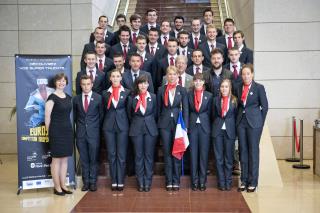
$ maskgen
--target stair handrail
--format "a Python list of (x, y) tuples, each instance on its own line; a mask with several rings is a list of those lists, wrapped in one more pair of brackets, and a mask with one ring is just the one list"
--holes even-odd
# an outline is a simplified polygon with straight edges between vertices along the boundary
[(226, 16), (229, 18), (233, 18), (232, 15), (230, 7), (229, 2), (228, 0), (224, 0), (226, 12)]
[(111, 20), (110, 26), (112, 26), (113, 27), (115, 19), (116, 19), (120, 4), (120, 1), (122, 0), (117, 0), (117, 6), (115, 10), (115, 14), (114, 12), (112, 19)]
[(221, 26), (223, 26), (224, 20), (223, 16), (222, 7), (221, 0), (216, 1), (218, 2), (219, 11), (220, 15)]
[(124, 15), (127, 16), (128, 9), (130, 2), (130, 0), (127, 0), (126, 3), (125, 10), (124, 11)]

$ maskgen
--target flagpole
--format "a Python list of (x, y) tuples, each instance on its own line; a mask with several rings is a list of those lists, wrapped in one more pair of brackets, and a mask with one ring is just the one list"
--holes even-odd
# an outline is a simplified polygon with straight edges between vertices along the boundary
[[(184, 176), (184, 156), (183, 154), (181, 161), (181, 175)], [(182, 108), (182, 102), (180, 102), (180, 112), (183, 113)]]

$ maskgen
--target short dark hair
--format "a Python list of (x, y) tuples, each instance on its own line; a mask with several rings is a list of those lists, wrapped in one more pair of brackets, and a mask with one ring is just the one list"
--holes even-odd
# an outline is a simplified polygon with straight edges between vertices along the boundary
[(97, 29), (101, 30), (105, 30), (101, 27), (96, 27), (94, 31), (95, 33)]
[(189, 37), (189, 33), (186, 31), (183, 30), (179, 32), (178, 35), (178, 39), (180, 36), (181, 35), (188, 35)]
[(125, 22), (126, 20), (126, 16), (123, 14), (119, 14), (116, 16), (116, 20), (118, 20), (120, 18), (124, 18)]
[(226, 18), (224, 21), (224, 26), (227, 22), (231, 22), (234, 26), (235, 23), (233, 19), (231, 18)]
[(83, 74), (85, 75), (81, 75), (80, 80), (80, 85), (83, 79), (84, 80), (89, 80), (87, 79), (91, 80), (92, 83), (92, 79), (89, 75)]
[(202, 15), (204, 16), (206, 12), (211, 12), (212, 16), (214, 16), (214, 12), (210, 9), (212, 8), (207, 8), (203, 11)]
[(92, 51), (88, 51), (85, 55), (85, 59), (87, 56), (88, 55), (92, 54), (96, 56), (96, 52)]
[(179, 42), (176, 38), (171, 37), (173, 38), (169, 38), (168, 41), (169, 42), (176, 42), (178, 46)]
[(134, 14), (130, 16), (130, 23), (133, 23), (131, 22), (139, 19), (141, 20), (143, 18), (138, 14)]
[(118, 53), (115, 53), (113, 56), (113, 58), (122, 57), (123, 59), (123, 55)]
[(129, 32), (129, 35), (131, 33), (130, 28), (126, 25), (124, 25), (120, 27), (118, 32), (119, 36), (120, 36), (122, 32)]
[(224, 56), (224, 55), (223, 51), (219, 48), (215, 48), (211, 51), (210, 55), (211, 53), (211, 57), (212, 56), (216, 54), (221, 54), (223, 58)]
[(138, 85), (141, 83), (149, 82), (148, 81), (148, 76), (144, 74), (140, 75), (139, 76), (136, 80), (135, 79), (133, 91), (133, 95), (138, 95), (139, 93), (139, 89)]
[(234, 31), (233, 36), (237, 34), (240, 34), (243, 39), (244, 35), (243, 31), (239, 30), (236, 31), (235, 32)]
[(140, 55), (136, 52), (134, 52), (130, 54), (129, 57), (129, 62), (132, 58), (133, 57), (139, 57), (140, 59), (141, 55)]
[(192, 56), (194, 52), (201, 52), (202, 56), (203, 55), (203, 51), (199, 48), (196, 49), (195, 48), (192, 52)]
[(154, 27), (151, 27), (149, 31), (150, 32), (157, 32), (158, 34), (159, 36), (160, 34), (160, 33), (158, 29)]
[(237, 47), (233, 47), (229, 49), (228, 48), (228, 53), (231, 51), (239, 51), (240, 52), (238, 48)]
[(65, 79), (66, 83), (67, 86), (68, 82), (68, 78), (65, 73), (58, 73), (54, 76), (53, 81), (55, 89), (56, 87), (56, 82), (62, 79)]
[(147, 9), (147, 10), (145, 14), (148, 15), (149, 12), (156, 12), (157, 15), (158, 13), (158, 11), (154, 8), (151, 8)]
[(250, 69), (251, 73), (254, 73), (254, 66), (252, 64), (248, 63), (249, 64), (244, 64), (242, 67), (240, 72), (242, 72), (242, 70), (246, 68)]
[(97, 41), (95, 45), (96, 48), (98, 44), (104, 44), (106, 48), (106, 46), (105, 44), (107, 44), (103, 41)]
[(174, 22), (178, 19), (184, 20), (183, 21), (184, 23), (185, 20), (183, 16), (175, 16), (174, 21)]
[(107, 22), (108, 21), (108, 17), (106, 15), (103, 15), (99, 16), (99, 20), (98, 18), (99, 22), (101, 18), (107, 18)]

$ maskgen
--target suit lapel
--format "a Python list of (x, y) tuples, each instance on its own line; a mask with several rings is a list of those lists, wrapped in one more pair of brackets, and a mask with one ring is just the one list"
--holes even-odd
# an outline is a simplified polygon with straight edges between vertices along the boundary
[(219, 97), (217, 102), (216, 103), (216, 104), (218, 115), (222, 117), (221, 112), (222, 107), (221, 104), (221, 98), (222, 97), (218, 96)]
[(208, 98), (204, 90), (203, 92), (202, 101), (199, 112), (201, 112), (204, 108), (205, 107), (207, 106)]

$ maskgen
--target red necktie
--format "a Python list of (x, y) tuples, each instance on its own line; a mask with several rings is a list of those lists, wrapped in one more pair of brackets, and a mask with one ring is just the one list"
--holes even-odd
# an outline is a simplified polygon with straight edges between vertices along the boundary
[(91, 81), (94, 82), (93, 71), (94, 70), (89, 70), (90, 76)]
[(123, 54), (124, 60), (126, 60), (127, 54), (127, 45), (124, 44), (123, 47)]
[(198, 38), (196, 36), (194, 39), (194, 45), (195, 49), (198, 49)]
[(223, 96), (222, 99), (222, 106), (221, 111), (222, 109), (221, 114), (222, 115), (220, 116), (225, 117), (225, 115), (227, 112), (228, 107), (228, 103), (229, 97), (227, 96)]
[(249, 92), (249, 86), (251, 85), (243, 85), (243, 89), (241, 97), (242, 102), (245, 103), (247, 98), (248, 90)]
[(228, 37), (228, 41), (227, 48), (230, 49), (232, 48), (232, 37)]
[(107, 109), (110, 109), (111, 104), (112, 100), (113, 97), (115, 101), (119, 101), (119, 92), (121, 85), (120, 85), (116, 87), (112, 86), (112, 92), (109, 98), (108, 102)]
[(195, 108), (198, 113), (200, 109), (201, 99), (201, 95), (203, 91), (203, 89), (198, 89), (200, 90), (195, 89), (194, 92), (194, 98)]
[(176, 82), (175, 84), (172, 84), (168, 83), (166, 87), (165, 93), (164, 96), (164, 102), (165, 106), (168, 106), (169, 102), (169, 91), (172, 89), (176, 88), (176, 84), (177, 86)]
[(196, 67), (196, 73), (200, 73), (200, 67)]
[(146, 111), (146, 104), (147, 106), (146, 99), (147, 92), (144, 93), (140, 93), (139, 95), (139, 99), (136, 106), (135, 111), (136, 112), (137, 112), (141, 104), (142, 106)]
[(182, 86), (182, 78), (183, 77), (179, 76), (178, 84), (181, 86)]
[(88, 110), (89, 104), (88, 99), (88, 95), (85, 95), (84, 106), (84, 111), (87, 112)]
[(237, 79), (238, 77), (237, 65), (233, 65), (232, 68), (233, 66), (233, 75), (234, 79)]
[(170, 59), (170, 66), (174, 66), (174, 57), (171, 56)]
[(168, 44), (167, 37), (167, 36), (162, 37), (164, 38), (164, 45), (166, 48)]
[(140, 56), (141, 62), (140, 69), (142, 69), (144, 64), (144, 60), (142, 56)]
[(135, 33), (133, 33), (132, 42), (134, 46), (136, 43), (137, 34)]
[(103, 67), (104, 67), (102, 63), (102, 59), (99, 59), (99, 66), (98, 67), (99, 71), (103, 72)]
[(154, 48), (152, 45), (151, 49), (151, 53), (150, 51), (151, 55), (155, 56), (153, 55), (155, 55)]

